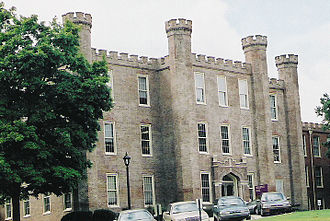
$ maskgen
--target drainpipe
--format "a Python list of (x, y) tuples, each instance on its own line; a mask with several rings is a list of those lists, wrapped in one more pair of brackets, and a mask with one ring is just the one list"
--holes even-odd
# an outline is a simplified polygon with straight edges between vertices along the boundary
[(308, 128), (310, 141), (310, 156), (311, 168), (311, 172), (312, 180), (311, 178), (312, 184), (312, 189), (314, 209), (315, 210), (317, 209), (317, 205), (316, 188), (315, 176), (314, 165), (314, 155), (313, 151), (312, 134), (313, 132), (311, 128)]

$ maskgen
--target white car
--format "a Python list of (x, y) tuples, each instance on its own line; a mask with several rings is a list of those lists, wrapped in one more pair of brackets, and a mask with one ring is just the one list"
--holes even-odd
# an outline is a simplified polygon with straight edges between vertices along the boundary
[(143, 221), (156, 221), (152, 215), (145, 209), (138, 209), (134, 210), (129, 210), (121, 211), (119, 217), (118, 216), (118, 221), (134, 221), (138, 220)]
[[(199, 211), (196, 202), (192, 201), (187, 201), (189, 202), (179, 202), (173, 203), (169, 205), (169, 211), (163, 213), (163, 220), (166, 221), (187, 221), (185, 220), (194, 221), (199, 221)], [(201, 211), (202, 221), (209, 221), (209, 217), (207, 213), (202, 209)]]

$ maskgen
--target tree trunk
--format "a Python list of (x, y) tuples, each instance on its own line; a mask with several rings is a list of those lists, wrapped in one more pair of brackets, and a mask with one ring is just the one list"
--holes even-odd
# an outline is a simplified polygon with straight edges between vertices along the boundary
[(13, 215), (13, 221), (20, 221), (20, 204), (19, 193), (15, 193), (14, 195), (13, 193), (12, 199)]

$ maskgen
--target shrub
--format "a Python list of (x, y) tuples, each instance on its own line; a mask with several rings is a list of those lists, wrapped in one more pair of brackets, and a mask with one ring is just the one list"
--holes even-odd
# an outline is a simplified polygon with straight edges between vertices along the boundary
[(76, 211), (65, 215), (65, 216), (62, 217), (61, 221), (92, 221), (93, 215), (94, 214), (90, 211)]
[(95, 210), (94, 212), (92, 221), (112, 221), (116, 219), (117, 219), (118, 215), (119, 214), (113, 211), (104, 209), (98, 209), (100, 210)]

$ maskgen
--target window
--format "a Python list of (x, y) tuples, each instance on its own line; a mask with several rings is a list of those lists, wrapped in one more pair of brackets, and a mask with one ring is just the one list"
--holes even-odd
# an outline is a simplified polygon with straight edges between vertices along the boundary
[(229, 154), (230, 152), (230, 148), (229, 131), (229, 126), (225, 125), (223, 125), (220, 127), (221, 133), (221, 138), (222, 152), (225, 154)]
[(280, 137), (272, 137), (273, 149), (274, 161), (275, 163), (279, 163), (281, 162), (280, 153), (279, 138)]
[(139, 100), (139, 104), (143, 106), (148, 106), (150, 105), (149, 100), (149, 88), (148, 77), (146, 76), (139, 76), (138, 79), (138, 84)]
[(199, 152), (207, 152), (207, 137), (206, 124), (204, 123), (198, 123), (198, 136), (199, 148)]
[(223, 76), (218, 76), (217, 81), (218, 79), (218, 91), (219, 101), (219, 105), (222, 106), (226, 107), (228, 106), (227, 89), (226, 78)]
[(107, 192), (108, 206), (111, 207), (115, 207), (119, 206), (118, 197), (119, 193), (118, 192), (118, 185), (117, 178), (118, 178), (117, 174), (108, 174), (107, 177)]
[(284, 191), (283, 180), (275, 180), (276, 186), (276, 191), (279, 192), (284, 193)]
[(303, 149), (304, 155), (306, 157), (307, 156), (306, 147), (306, 137), (307, 136), (303, 135), (302, 139), (303, 143), (302, 141), (303, 145)]
[(141, 139), (142, 155), (152, 155), (151, 148), (151, 125), (141, 125)]
[(251, 201), (253, 201), (255, 199), (254, 184), (254, 175), (255, 174), (251, 173), (247, 175), (248, 180), (249, 196)]
[(201, 191), (203, 202), (211, 202), (211, 198), (210, 183), (210, 177), (209, 173), (201, 173)]
[(111, 96), (112, 100), (114, 100), (114, 96), (113, 81), (113, 74), (112, 70), (109, 70), (108, 74), (109, 78), (109, 80), (107, 84), (108, 88), (112, 89), (111, 90)]
[(309, 187), (309, 170), (307, 165), (305, 168), (306, 182), (306, 186)]
[(313, 138), (313, 155), (316, 157), (320, 157), (320, 141), (318, 136), (314, 137)]
[(105, 152), (107, 154), (116, 154), (115, 142), (114, 131), (114, 123), (110, 122), (105, 122), (104, 124), (104, 128)]
[(269, 94), (270, 101), (271, 117), (272, 120), (277, 120), (277, 114), (276, 99), (276, 95), (272, 94), (270, 96)]
[(239, 92), (240, 102), (240, 106), (241, 108), (245, 108), (245, 109), (249, 108), (248, 101), (248, 89), (247, 80), (239, 80)]
[(9, 199), (5, 201), (5, 217), (6, 221), (7, 219), (11, 219), (12, 217), (12, 203), (11, 199)]
[(71, 193), (67, 193), (65, 194), (64, 195), (64, 210), (71, 210), (72, 208), (72, 195)]
[(153, 176), (144, 176), (143, 178), (143, 182), (144, 200), (144, 205), (146, 206), (150, 206), (154, 205), (155, 201), (154, 194), (154, 187)]
[(25, 217), (30, 216), (30, 203), (29, 199), (25, 200), (23, 202), (23, 216)]
[(243, 127), (242, 130), (243, 146), (244, 150), (244, 154), (247, 155), (252, 155), (251, 151), (250, 138), (250, 131), (248, 127)]
[(195, 78), (196, 94), (196, 102), (199, 104), (205, 104), (205, 91), (204, 74), (202, 73), (195, 73)]
[(50, 194), (45, 194), (43, 198), (43, 203), (44, 213), (50, 213), (51, 209)]
[(315, 170), (315, 179), (316, 187), (321, 188), (323, 187), (323, 178), (322, 167), (317, 167), (316, 165)]

